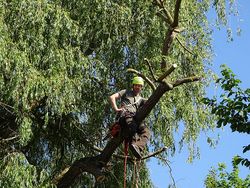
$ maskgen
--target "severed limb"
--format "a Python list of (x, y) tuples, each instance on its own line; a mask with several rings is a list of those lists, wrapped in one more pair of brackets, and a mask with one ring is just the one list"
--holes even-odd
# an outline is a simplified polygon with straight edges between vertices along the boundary
[(157, 81), (160, 82), (168, 76), (177, 68), (177, 64), (173, 64), (172, 66), (159, 77)]

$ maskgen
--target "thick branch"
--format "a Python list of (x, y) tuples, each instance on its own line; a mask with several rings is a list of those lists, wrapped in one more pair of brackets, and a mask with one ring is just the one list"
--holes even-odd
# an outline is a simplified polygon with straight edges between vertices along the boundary
[(128, 70), (127, 68), (127, 72), (135, 73), (136, 74), (141, 77), (150, 85), (153, 90), (153, 92), (156, 88), (154, 84), (151, 80), (141, 73), (134, 69), (129, 68)]
[(167, 19), (163, 20), (166, 21), (170, 26), (173, 22), (173, 19), (171, 15), (167, 9), (166, 9), (162, 0), (156, 0), (154, 1), (156, 5), (161, 9), (159, 10), (162, 10), (166, 16), (167, 17), (163, 16)]
[(162, 96), (165, 92), (173, 89), (173, 86), (170, 84), (166, 82), (162, 81), (153, 93), (149, 98), (145, 104), (139, 109), (138, 110), (135, 117), (138, 124), (140, 124), (148, 115), (154, 107), (158, 102)]
[(178, 26), (179, 18), (179, 12), (181, 4), (181, 0), (177, 0), (175, 6), (174, 16), (174, 20), (172, 26), (174, 28)]
[(57, 185), (59, 182), (68, 171), (70, 168), (69, 166), (65, 168), (59, 173), (61, 174), (59, 174), (55, 177), (53, 178), (52, 182)]
[(142, 122), (148, 115), (161, 98), (165, 93), (166, 92), (173, 89), (173, 88), (185, 83), (187, 83), (197, 81), (201, 79), (200, 77), (192, 76), (194, 77), (183, 78), (185, 79), (178, 80), (172, 84), (169, 83), (163, 80), (162, 81), (153, 93), (149, 98), (145, 104), (139, 109), (138, 110), (135, 117), (138, 124)]
[(173, 64), (170, 68), (171, 69), (169, 69), (159, 77), (157, 81), (161, 82), (161, 81), (171, 74), (177, 67), (177, 64)]
[(97, 157), (91, 157), (89, 158), (83, 158), (79, 160), (75, 161), (69, 169), (63, 176), (59, 181), (57, 185), (58, 188), (63, 188), (70, 187), (75, 179), (82, 173), (84, 172), (88, 172), (95, 176), (96, 181), (100, 181), (104, 179), (105, 178), (104, 174), (101, 169), (103, 166), (103, 164), (99, 162), (96, 158)]
[(173, 83), (173, 87), (176, 87), (185, 83), (187, 83), (201, 80), (201, 78), (196, 76), (192, 76), (194, 77), (190, 77), (178, 80)]
[(178, 28), (174, 28), (170, 27), (166, 33), (163, 45), (162, 52), (162, 56), (163, 56), (161, 64), (161, 69), (164, 70), (165, 70), (167, 62), (164, 60), (164, 56), (167, 56), (169, 53), (169, 51), (174, 39), (175, 39), (177, 35), (180, 31)]
[(149, 154), (141, 158), (141, 160), (143, 160), (147, 159), (151, 157), (153, 157), (163, 152), (168, 148), (166, 147), (164, 147), (155, 152)]
[(178, 25), (179, 19), (179, 13), (181, 2), (181, 0), (177, 0), (175, 5), (174, 18), (174, 20), (171, 15), (164, 5), (163, 0), (154, 0), (155, 4), (162, 10), (165, 15), (164, 15), (159, 12), (157, 15), (163, 18), (164, 21), (168, 23), (170, 27), (169, 28), (165, 35), (165, 37), (162, 50), (162, 55), (163, 57), (161, 63), (161, 68), (163, 71), (166, 67), (167, 63), (164, 59), (164, 56), (167, 56), (169, 52), (170, 47), (173, 42), (173, 41), (177, 34), (178, 33), (176, 29)]

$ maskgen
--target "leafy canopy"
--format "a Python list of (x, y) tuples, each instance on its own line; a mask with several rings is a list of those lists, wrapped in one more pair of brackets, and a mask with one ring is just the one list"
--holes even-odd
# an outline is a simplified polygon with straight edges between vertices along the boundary
[[(130, 86), (131, 75), (126, 73), (127, 68), (135, 68), (150, 77), (148, 68), (143, 59), (148, 58), (156, 75), (161, 74), (160, 61), (164, 58), (167, 62), (167, 67), (174, 63), (179, 66), (170, 79), (181, 78), (196, 75), (204, 78), (204, 82), (183, 86), (165, 95), (155, 109), (148, 120), (153, 133), (151, 148), (156, 149), (164, 145), (168, 147), (170, 152), (164, 153), (162, 157), (175, 153), (176, 143), (187, 144), (190, 151), (190, 161), (197, 153), (195, 142), (200, 132), (213, 128), (213, 120), (200, 101), (205, 95), (205, 86), (211, 75), (207, 67), (210, 63), (212, 55), (211, 36), (211, 31), (206, 15), (211, 5), (216, 9), (220, 23), (227, 24), (226, 4), (232, 7), (234, 1), (182, 1), (179, 18), (179, 27), (183, 28), (174, 42), (167, 57), (161, 55), (163, 40), (169, 25), (164, 23), (157, 14), (160, 10), (151, 0), (139, 1), (93, 0), (89, 1), (69, 0), (0, 0), (0, 7), (0, 108), (1, 146), (0, 151), (1, 159), (6, 159), (15, 152), (24, 154), (26, 160), (21, 159), (23, 165), (32, 165), (38, 169), (44, 169), (51, 178), (61, 169), (72, 163), (75, 159), (93, 154), (92, 145), (103, 147), (106, 143), (101, 141), (109, 124), (113, 121), (114, 115), (110, 110), (107, 98), (111, 93)], [(168, 12), (173, 15), (175, 0), (166, 0), (164, 4)], [(184, 130), (180, 140), (175, 140), (174, 135), (180, 129)], [(146, 86), (144, 92), (146, 97), (150, 95), (150, 88)], [(148, 176), (145, 169), (145, 176), (143, 181), (148, 181)], [(19, 170), (11, 172), (15, 178)], [(13, 163), (0, 163), (11, 167)], [(180, 120), (184, 123), (184, 128), (179, 125)], [(111, 182), (115, 182), (117, 178), (111, 178)], [(15, 157), (20, 160), (19, 154)]]
[(218, 169), (211, 169), (205, 180), (205, 184), (206, 188), (223, 187), (223, 188), (238, 187), (249, 187), (250, 185), (250, 175), (247, 175), (245, 179), (239, 177), (239, 172), (240, 172), (235, 160), (237, 160), (235, 157), (233, 163), (233, 168), (232, 172), (228, 172), (227, 173), (225, 164), (221, 163), (218, 165)]
[[(221, 73), (223, 77), (218, 79), (217, 81), (221, 86), (224, 92), (219, 99), (213, 98), (215, 99), (204, 98), (204, 103), (212, 107), (212, 114), (214, 114), (218, 117), (217, 126), (218, 128), (229, 125), (232, 131), (236, 131), (242, 133), (250, 134), (250, 126), (249, 117), (250, 109), (249, 105), (250, 101), (250, 90), (249, 88), (245, 90), (241, 89), (239, 84), (242, 82), (239, 79), (235, 78), (235, 74), (227, 67), (223, 64)], [(242, 158), (238, 156), (235, 160), (236, 164), (240, 163), (250, 168), (250, 160)], [(244, 153), (250, 150), (250, 145), (246, 145), (248, 146), (244, 146), (243, 153)]]

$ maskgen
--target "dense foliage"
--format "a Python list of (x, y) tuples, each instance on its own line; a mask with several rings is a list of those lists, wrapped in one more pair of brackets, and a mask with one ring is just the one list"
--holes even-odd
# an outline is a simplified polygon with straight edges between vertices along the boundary
[[(204, 88), (211, 75), (207, 67), (211, 59), (211, 31), (206, 16), (211, 4), (216, 8), (219, 22), (226, 25), (226, 4), (233, 5), (233, 1), (183, 1), (180, 10), (180, 26), (183, 30), (178, 34), (178, 40), (174, 41), (171, 50), (167, 56), (162, 57), (161, 51), (165, 33), (169, 26), (158, 16), (161, 10), (151, 1), (138, 1), (94, 0), (88, 1), (66, 0), (0, 0), (0, 130), (0, 187), (15, 187), (20, 183), (25, 187), (52, 186), (52, 179), (63, 169), (69, 165), (77, 158), (94, 154), (93, 146), (103, 147), (106, 143), (102, 141), (109, 124), (113, 121), (114, 115), (111, 111), (106, 98), (113, 92), (130, 86), (131, 74), (126, 74), (126, 69), (130, 67), (134, 68), (149, 76), (149, 70), (143, 59), (149, 59), (156, 75), (161, 73), (160, 62), (163, 57), (168, 62), (167, 67), (176, 62), (178, 68), (172, 76), (173, 79), (196, 75), (204, 78), (204, 82), (185, 85), (166, 94), (149, 118), (150, 127), (153, 131), (152, 148), (156, 149), (164, 145), (169, 148), (168, 152), (162, 154), (164, 158), (170, 153), (174, 154), (176, 143), (187, 144), (190, 151), (190, 160), (197, 154), (195, 142), (200, 132), (213, 128), (213, 120), (200, 102), (204, 95)], [(120, 185), (123, 170), (115, 168), (110, 173), (107, 185)], [(143, 165), (143, 176), (140, 180), (139, 184), (151, 186), (146, 167)], [(171, 15), (176, 1), (166, 0), (165, 6)], [(180, 140), (175, 140), (174, 135), (180, 129), (184, 130)], [(78, 183), (82, 181), (86, 185), (91, 185), (91, 178), (83, 177)], [(147, 97), (150, 93), (150, 88), (146, 86), (144, 92)], [(112, 161), (114, 166), (120, 167), (121, 161)], [(180, 120), (185, 124), (184, 128), (179, 126)]]
[(216, 188), (218, 187), (229, 188), (233, 187), (238, 188), (249, 187), (250, 185), (250, 175), (247, 175), (245, 179), (239, 177), (239, 173), (240, 173), (239, 169), (236, 163), (237, 159), (238, 158), (234, 158), (233, 165), (233, 169), (230, 173), (226, 171), (226, 167), (225, 164), (221, 163), (218, 165), (218, 169), (211, 169), (209, 173), (206, 178), (205, 183), (206, 188)]
[[(250, 88), (243, 90), (240, 86), (241, 81), (239, 79), (235, 78), (235, 74), (228, 68), (224, 64), (222, 71), (222, 78), (219, 78), (217, 81), (220, 85), (223, 91), (219, 99), (214, 98), (214, 99), (205, 98), (204, 103), (212, 107), (212, 113), (218, 117), (217, 126), (219, 128), (223, 126), (230, 126), (231, 130), (246, 134), (250, 134), (250, 124), (249, 120), (250, 108), (249, 103), (250, 105)], [(249, 159), (240, 157), (238, 156), (235, 160), (236, 164), (240, 163), (250, 168), (250, 163)], [(250, 150), (250, 146), (249, 144), (246, 146), (244, 146), (243, 153), (244, 153)]]

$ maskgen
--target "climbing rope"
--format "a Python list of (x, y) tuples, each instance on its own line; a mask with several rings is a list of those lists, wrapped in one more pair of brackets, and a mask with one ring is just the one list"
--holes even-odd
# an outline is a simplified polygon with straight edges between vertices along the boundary
[(137, 187), (136, 176), (137, 172), (137, 168), (136, 164), (137, 164), (136, 160), (134, 160), (134, 164), (133, 175), (133, 186), (134, 184), (136, 188)]
[(142, 160), (136, 161), (138, 160), (134, 160), (134, 164), (133, 177), (133, 184), (135, 188), (138, 188), (138, 180), (140, 171), (141, 161)]
[(124, 141), (124, 152), (125, 156), (124, 161), (124, 188), (126, 188), (126, 176), (127, 164), (128, 150), (129, 146), (129, 142), (126, 138)]

